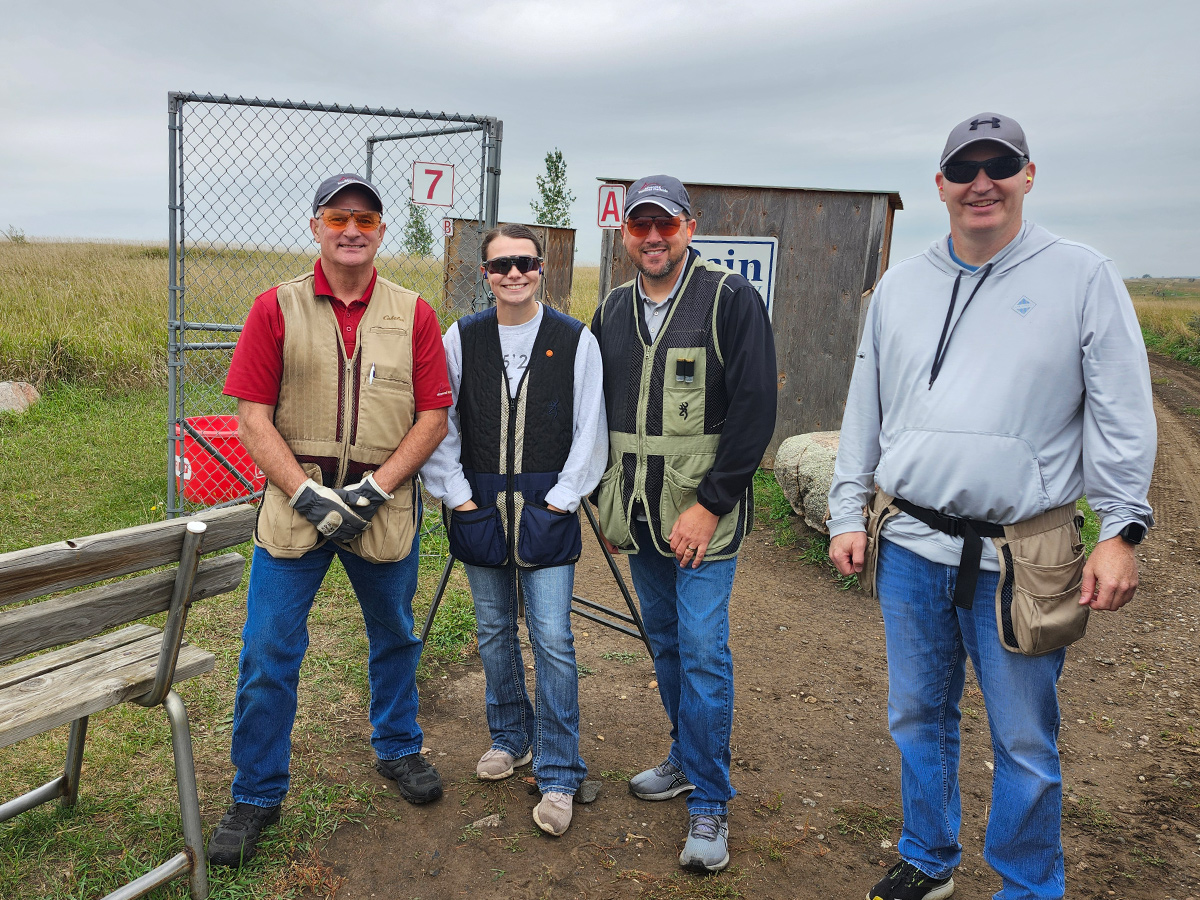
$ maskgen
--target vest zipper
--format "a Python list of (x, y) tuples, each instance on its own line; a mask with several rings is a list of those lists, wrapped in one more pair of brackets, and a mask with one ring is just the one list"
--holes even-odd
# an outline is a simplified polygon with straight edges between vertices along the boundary
[[(354, 360), (346, 360), (342, 375), (342, 379), (344, 387), (341, 402), (341, 413), (338, 424), (338, 439), (341, 444), (341, 450), (338, 470), (334, 487), (340, 487), (344, 485), (350, 452), (351, 441), (344, 438), (347, 428), (347, 418), (354, 422), (357, 417), (357, 385), (354, 378)], [(350, 405), (354, 405), (354, 411), (350, 412)]]

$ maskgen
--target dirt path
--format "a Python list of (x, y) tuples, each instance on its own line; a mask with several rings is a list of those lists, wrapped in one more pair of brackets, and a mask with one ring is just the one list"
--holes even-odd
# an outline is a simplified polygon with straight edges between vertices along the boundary
[[(752, 535), (740, 564), (731, 608), (737, 689), (732, 772), (739, 795), (731, 804), (731, 869), (715, 879), (682, 875), (676, 863), (687, 819), (682, 798), (664, 803), (639, 802), (627, 792), (624, 778), (666, 756), (667, 726), (644, 649), (637, 641), (577, 619), (584, 758), (603, 788), (595, 804), (578, 806), (571, 830), (560, 840), (540, 835), (530, 817), (537, 795), (520, 780), (485, 786), (473, 779), (473, 764), (488, 744), (479, 664), (422, 687), (422, 718), (432, 756), (447, 783), (446, 797), (429, 808), (413, 808), (391, 793), (362, 824), (342, 827), (321, 850), (340, 898), (844, 898), (860, 898), (894, 858), (899, 829), (898, 757), (886, 730), (886, 666), (877, 607), (857, 592), (842, 592), (821, 568), (802, 564), (761, 529)], [(1069, 897), (1126, 900), (1200, 900), (1200, 645), (1196, 577), (1200, 560), (1196, 505), (1200, 498), (1200, 372), (1157, 357), (1151, 361), (1161, 444), (1151, 499), (1159, 522), (1142, 548), (1142, 584), (1135, 602), (1120, 613), (1095, 615), (1086, 637), (1071, 649), (1060, 685), (1065, 785), (1064, 832)], [(986, 898), (1000, 887), (981, 855), (990, 789), (991, 748), (979, 690), (970, 680), (964, 700), (962, 771), (964, 862), (955, 875), (958, 898)], [(612, 606), (622, 602), (594, 545), (578, 566), (577, 593)], [(373, 778), (366, 721), (352, 721), (364, 749), (344, 764), (356, 778)]]

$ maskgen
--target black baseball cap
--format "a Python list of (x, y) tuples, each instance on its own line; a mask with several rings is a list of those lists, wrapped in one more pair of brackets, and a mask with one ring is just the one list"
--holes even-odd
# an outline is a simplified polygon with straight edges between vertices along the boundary
[(1029, 150), (1023, 128), (1012, 118), (989, 112), (983, 112), (958, 124), (950, 133), (941, 157), (939, 167), (944, 166), (955, 155), (973, 143), (984, 141), (992, 141), (1008, 147), (1018, 156), (1029, 158)]
[(382, 198), (378, 190), (367, 180), (353, 173), (341, 173), (327, 178), (320, 184), (315, 195), (312, 208), (312, 215), (316, 216), (320, 207), (325, 206), (333, 196), (343, 189), (353, 186), (360, 186), (374, 196), (379, 205), (379, 211), (382, 212), (383, 206)]
[(687, 191), (678, 179), (665, 175), (655, 175), (642, 178), (632, 184), (626, 194), (624, 213), (626, 217), (634, 207), (643, 204), (654, 204), (665, 210), (669, 215), (676, 216), (684, 213), (691, 216), (690, 198)]

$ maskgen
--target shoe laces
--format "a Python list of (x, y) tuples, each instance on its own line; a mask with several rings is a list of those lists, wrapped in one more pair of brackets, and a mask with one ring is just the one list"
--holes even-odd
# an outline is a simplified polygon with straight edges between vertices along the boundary
[(682, 774), (682, 770), (668, 760), (665, 762), (655, 767), (654, 771), (660, 776), (670, 776)]
[(232, 830), (243, 831), (249, 830), (251, 827), (259, 825), (269, 817), (271, 809), (257, 806), (246, 803), (238, 803), (227, 815), (226, 827)]
[(562, 792), (550, 791), (542, 795), (543, 800), (547, 802), (551, 805), (561, 810), (567, 810), (571, 808), (573, 803), (573, 796)]
[(512, 755), (505, 751), (494, 747), (486, 751), (481, 758), (480, 763), (505, 758), (507, 762), (516, 759)]
[(900, 861), (889, 872), (889, 877), (894, 879), (899, 878), (899, 886), (918, 887), (925, 882), (936, 880), (927, 875), (914, 865), (906, 861)]
[(717, 815), (703, 814), (696, 814), (691, 817), (690, 833), (692, 837), (709, 841), (715, 841), (720, 833), (720, 819)]

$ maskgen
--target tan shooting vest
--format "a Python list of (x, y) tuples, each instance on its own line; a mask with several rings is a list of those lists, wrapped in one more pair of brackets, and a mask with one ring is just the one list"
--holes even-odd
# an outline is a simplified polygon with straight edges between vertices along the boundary
[[(332, 488), (355, 482), (389, 458), (412, 426), (415, 416), (412, 344), (417, 294), (379, 277), (358, 329), (355, 353), (349, 359), (329, 299), (315, 296), (312, 272), (278, 286), (277, 297), (284, 323), (283, 374), (273, 422), (309, 477)], [(368, 529), (345, 547), (371, 562), (394, 562), (408, 555), (416, 530), (415, 484), (412, 480), (395, 488), (394, 497), (378, 510)], [(303, 516), (288, 506), (289, 496), (269, 482), (260, 507), (255, 542), (277, 558), (297, 558), (325, 540)]]

